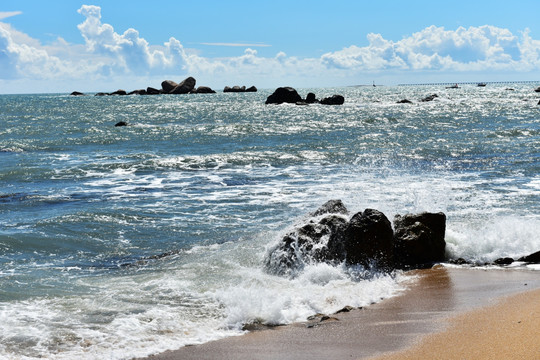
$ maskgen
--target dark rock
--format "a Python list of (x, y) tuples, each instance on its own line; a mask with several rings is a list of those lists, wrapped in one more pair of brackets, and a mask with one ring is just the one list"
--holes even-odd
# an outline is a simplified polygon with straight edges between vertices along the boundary
[(223, 91), (224, 92), (232, 92), (236, 93), (241, 92), (246, 92), (246, 87), (244, 86), (241, 87), (237, 85), (232, 87), (226, 86)]
[(425, 264), (430, 264), (444, 260), (446, 243), (444, 239), (445, 235), (446, 217), (445, 213), (429, 213), (425, 212), (420, 214), (409, 214), (402, 216), (396, 215), (394, 219), (394, 255), (398, 266), (403, 267), (418, 267)]
[(252, 86), (248, 88), (244, 91), (247, 92), (256, 92), (258, 91), (256, 87), (254, 86)]
[(337, 311), (335, 314), (346, 313), (351, 311), (355, 309), (352, 306), (348, 306), (348, 305), (343, 308)]
[(282, 240), (272, 249), (267, 254), (265, 260), (265, 267), (270, 272), (279, 275), (294, 275), (295, 272), (302, 269), (305, 264), (318, 263), (323, 262), (336, 264), (342, 262), (345, 257), (343, 245), (343, 237), (344, 231), (347, 225), (347, 220), (341, 216), (337, 215), (328, 215), (316, 223), (312, 221), (293, 231), (284, 236)]
[(469, 264), (471, 263), (462, 258), (457, 258), (459, 259), (454, 259), (448, 260), (448, 263), (458, 265), (464, 265)]
[(494, 263), (494, 264), (499, 265), (509, 265), (513, 263), (514, 261), (514, 259), (509, 257), (504, 257), (506, 258), (500, 258), (495, 260)]
[(522, 261), (524, 262), (531, 263), (540, 264), (540, 251), (539, 251), (537, 252), (536, 252), (518, 259), (518, 261)]
[(432, 101), (439, 96), (437, 94), (433, 94), (431, 95), (430, 95), (420, 100), (422, 102), (427, 102)]
[(178, 86), (179, 85), (175, 82), (171, 80), (166, 80), (161, 83), (163, 93), (170, 93), (174, 88)]
[(223, 92), (232, 92), (232, 90), (229, 86), (225, 86)]
[(127, 95), (146, 95), (146, 90), (144, 89), (138, 89), (140, 90), (135, 90), (128, 93)]
[(168, 93), (173, 94), (186, 94), (190, 92), (194, 89), (196, 82), (196, 81), (193, 77), (189, 77), (185, 79), (173, 89)]
[(539, 101), (537, 105), (540, 105), (540, 101)]
[(318, 102), (318, 101), (315, 94), (310, 92), (309, 94), (308, 92), (305, 102), (309, 104)]
[(74, 96), (84, 96), (85, 94), (81, 92), (75, 91), (74, 91), (69, 95)]
[(147, 95), (158, 95), (162, 93), (162, 91), (158, 89), (151, 87), (147, 87), (146, 92)]
[(217, 93), (209, 87), (205, 86), (199, 86), (197, 89), (192, 91), (193, 93), (202, 94)]
[(412, 101), (411, 101), (407, 99), (403, 99), (397, 102), (399, 104), (412, 104)]
[(538, 92), (540, 93), (540, 87), (537, 88), (533, 91)]
[(338, 200), (330, 200), (325, 203), (314, 212), (310, 215), (314, 216), (318, 216), (326, 214), (344, 214), (344, 215), (348, 214), (348, 210), (347, 209), (341, 200), (337, 199)]
[(94, 95), (96, 96), (107, 96), (110, 94), (102, 92), (99, 92)]
[(122, 96), (127, 95), (127, 92), (124, 90), (120, 89), (116, 91), (109, 94), (109, 95), (114, 96), (119, 95), (117, 96)]
[(128, 125), (127, 122), (123, 121), (121, 121), (117, 123), (116, 122), (115, 127), (127, 126)]
[(373, 209), (366, 209), (366, 211), (355, 214), (351, 219), (345, 232), (345, 242), (346, 262), (349, 264), (358, 264), (368, 268), (374, 267), (383, 270), (390, 270), (394, 268), (393, 244), (393, 233), (391, 223), (383, 213)]
[(340, 105), (344, 104), (344, 97), (340, 95), (333, 95), (333, 96), (325, 98), (319, 102), (322, 104), (325, 105)]
[(295, 89), (291, 87), (280, 87), (275, 90), (273, 94), (268, 97), (265, 104), (273, 104), (292, 103), (294, 104), (298, 102), (302, 101), (302, 99)]
[(504, 90), (509, 91), (515, 91), (515, 89), (513, 88), (507, 88)]

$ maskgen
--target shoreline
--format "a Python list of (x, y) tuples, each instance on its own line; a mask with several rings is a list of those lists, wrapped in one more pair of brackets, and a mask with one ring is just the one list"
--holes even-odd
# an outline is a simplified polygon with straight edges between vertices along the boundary
[[(299, 323), (251, 332), (241, 336), (222, 339), (199, 345), (189, 346), (143, 358), (147, 360), (206, 359), (300, 359), (318, 360), (329, 359), (379, 359), (378, 356), (398, 356), (390, 359), (398, 359), (402, 355), (398, 351), (413, 349), (425, 339), (444, 332), (450, 327), (451, 319), (461, 316), (465, 313), (482, 311), (490, 309), (502, 299), (514, 294), (529, 293), (540, 294), (540, 277), (537, 271), (514, 269), (478, 269), (450, 268), (438, 266), (432, 269), (412, 271), (409, 275), (417, 277), (403, 293), (365, 308), (332, 315), (325, 321), (319, 318), (312, 322)], [(508, 304), (512, 304), (513, 298), (508, 298)]]

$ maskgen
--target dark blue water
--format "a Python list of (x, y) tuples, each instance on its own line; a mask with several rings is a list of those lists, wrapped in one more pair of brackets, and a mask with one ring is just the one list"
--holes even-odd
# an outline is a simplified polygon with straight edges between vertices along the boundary
[[(480, 262), (507, 256), (518, 257), (540, 249), (540, 111), (533, 88), (524, 85), (511, 92), (496, 86), (451, 89), (420, 87), (379, 87), (300, 90), (302, 97), (312, 90), (320, 98), (340, 92), (347, 99), (344, 106), (265, 106), (264, 101), (271, 92), (181, 95), (106, 97), (55, 95), (0, 95), (0, 310), (3, 320), (0, 326), (0, 357), (95, 358), (129, 358), (236, 334), (244, 323), (256, 321), (275, 324), (301, 320), (315, 312), (329, 312), (345, 305), (361, 306), (395, 294), (403, 287), (401, 276), (358, 281), (346, 267), (313, 266), (293, 280), (271, 276), (261, 269), (265, 251), (301, 218), (329, 199), (341, 198), (353, 212), (375, 207), (388, 215), (425, 211), (444, 211), (448, 218), (446, 242), (450, 255)], [(433, 93), (440, 95), (435, 101), (423, 103), (417, 100)], [(128, 127), (114, 127), (119, 120), (129, 122)], [(406, 97), (414, 104), (395, 104)]]

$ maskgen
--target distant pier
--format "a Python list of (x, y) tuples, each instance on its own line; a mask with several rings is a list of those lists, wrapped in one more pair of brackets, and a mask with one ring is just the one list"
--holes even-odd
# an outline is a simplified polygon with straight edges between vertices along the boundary
[(406, 84), (398, 84), (398, 86), (449, 86), (457, 84), (458, 85), (468, 85), (487, 84), (485, 85), (493, 84), (497, 85), (512, 84), (525, 84), (540, 83), (540, 81), (493, 81), (491, 82), (455, 82), (433, 83), (428, 83)]

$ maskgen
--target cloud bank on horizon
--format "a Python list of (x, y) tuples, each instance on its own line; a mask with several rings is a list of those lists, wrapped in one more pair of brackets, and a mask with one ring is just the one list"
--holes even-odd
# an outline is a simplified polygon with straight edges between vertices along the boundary
[[(294, 83), (298, 86), (312, 86), (351, 85), (385, 74), (391, 74), (397, 79), (403, 79), (412, 73), (418, 76), (437, 73), (457, 75), (471, 73), (503, 72), (509, 74), (540, 75), (540, 41), (532, 38), (527, 28), (517, 35), (506, 29), (488, 25), (450, 30), (433, 25), (396, 41), (384, 39), (380, 34), (367, 34), (368, 45), (362, 47), (354, 45), (311, 58), (297, 58), (280, 51), (273, 57), (261, 57), (252, 47), (246, 47), (243, 55), (235, 57), (212, 58), (200, 56), (194, 49), (186, 49), (179, 40), (172, 37), (162, 44), (149, 44), (136, 29), (130, 28), (122, 34), (117, 33), (111, 24), (102, 23), (100, 6), (84, 5), (77, 12), (85, 18), (77, 27), (86, 44), (71, 44), (59, 37), (53, 44), (45, 45), (12, 27), (8, 23), (0, 22), (0, 82), (4, 87), (12, 82), (22, 84), (34, 81), (50, 82), (61, 81), (65, 82), (76, 81), (91, 83), (117, 82), (121, 79), (162, 79), (173, 76), (177, 80), (189, 74), (213, 86), (240, 82), (251, 83), (257, 80), (257, 85), (272, 87)], [(0, 12), (0, 20), (21, 14), (19, 12)]]

